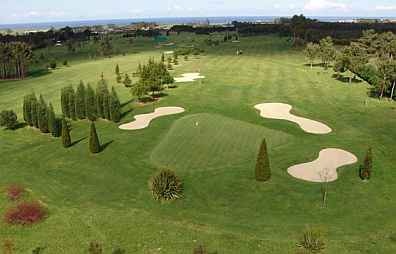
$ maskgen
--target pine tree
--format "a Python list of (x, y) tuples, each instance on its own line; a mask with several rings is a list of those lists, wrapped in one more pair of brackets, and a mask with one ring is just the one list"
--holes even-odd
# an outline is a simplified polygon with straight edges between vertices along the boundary
[(70, 114), (69, 103), (70, 92), (73, 90), (72, 86), (67, 86), (69, 87), (64, 87), (61, 91), (61, 103), (62, 111), (63, 115), (69, 118), (70, 118)]
[(102, 118), (104, 119), (106, 118), (104, 106), (108, 105), (108, 101), (106, 102), (104, 98), (105, 96), (105, 94), (109, 94), (106, 80), (102, 79), (98, 82), (98, 85), (96, 91), (96, 96), (97, 112), (97, 116)]
[(162, 53), (161, 58), (161, 62), (163, 62), (164, 64), (165, 60), (165, 55), (166, 54)]
[(86, 94), (85, 87), (83, 81), (80, 81), (80, 83), (77, 89), (76, 94), (76, 115), (78, 119), (85, 119), (86, 117), (86, 104), (85, 106), (86, 100), (85, 98)]
[(33, 126), (32, 115), (31, 102), (32, 94), (31, 94), (24, 96), (23, 111), (23, 116), (25, 121), (28, 125)]
[(101, 148), (100, 145), (99, 139), (97, 134), (96, 129), (94, 122), (91, 122), (90, 129), (90, 130), (89, 149), (91, 153), (99, 153)]
[(105, 90), (103, 96), (103, 109), (104, 119), (111, 120), (111, 111), (110, 107), (111, 97), (108, 90)]
[(117, 76), (121, 74), (120, 73), (119, 65), (117, 64), (115, 69), (115, 73)]
[(37, 98), (35, 94), (32, 94), (30, 100), (31, 112), (32, 122), (32, 126), (35, 126), (33, 127), (37, 128), (39, 127), (38, 120), (38, 103)]
[(69, 94), (69, 100), (68, 98), (69, 107), (68, 105), (69, 111), (69, 118), (71, 118), (73, 120), (77, 120), (76, 113), (76, 95), (74, 91), (74, 89), (72, 89), (71, 91), (70, 89), (68, 96)]
[(51, 103), (49, 103), (48, 112), (47, 111), (48, 119), (48, 127), (50, 132), (53, 137), (59, 137), (60, 135), (59, 121), (56, 117), (53, 107)]
[(86, 92), (86, 114), (88, 119), (92, 121), (95, 121), (97, 117), (97, 113), (96, 98), (95, 92), (92, 87), (88, 84)]
[(40, 100), (38, 106), (38, 124), (39, 128), (42, 133), (49, 133), (48, 122), (48, 114), (47, 116), (48, 111), (48, 107), (42, 95), (40, 95)]
[(114, 87), (112, 87), (112, 90), (110, 98), (111, 99), (110, 106), (110, 117), (113, 122), (119, 122), (121, 119), (121, 104), (117, 94)]
[(257, 182), (258, 181), (267, 181), (270, 179), (271, 175), (270, 165), (267, 150), (267, 146), (266, 141), (267, 140), (263, 139), (259, 152), (257, 159), (255, 173)]
[(67, 148), (71, 146), (70, 128), (68, 123), (63, 117), (62, 122), (62, 129), (61, 134), (63, 147)]

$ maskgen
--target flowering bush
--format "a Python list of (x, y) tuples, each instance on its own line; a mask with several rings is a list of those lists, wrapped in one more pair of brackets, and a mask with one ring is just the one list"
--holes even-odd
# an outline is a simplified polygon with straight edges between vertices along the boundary
[(19, 185), (9, 185), (6, 189), (6, 195), (9, 200), (14, 201), (18, 200), (23, 194), (25, 192), (25, 188)]
[(38, 222), (42, 220), (47, 216), (47, 212), (45, 208), (38, 202), (37, 201), (34, 201), (30, 202), (22, 202), (17, 205), (17, 206), (10, 208), (6, 211), (5, 216), (4, 218), (7, 223), (11, 224), (30, 225)]

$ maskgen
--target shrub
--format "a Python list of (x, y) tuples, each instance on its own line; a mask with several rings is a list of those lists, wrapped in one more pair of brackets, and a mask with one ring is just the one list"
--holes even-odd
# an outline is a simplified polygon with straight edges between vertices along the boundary
[(12, 130), (16, 128), (18, 124), (17, 120), (17, 116), (15, 112), (11, 110), (5, 110), (0, 113), (0, 126), (3, 126), (8, 129), (12, 129)]
[(57, 65), (56, 61), (52, 61), (49, 63), (49, 67), (52, 69), (56, 69)]
[(63, 63), (64, 66), (67, 66), (68, 65), (68, 61), (66, 60), (64, 60)]
[(303, 235), (302, 239), (298, 242), (297, 246), (302, 249), (303, 249), (309, 253), (320, 253), (325, 248), (325, 244), (319, 231), (308, 228), (303, 234)]
[(266, 140), (264, 139), (263, 139), (259, 152), (257, 159), (255, 173), (257, 182), (258, 181), (267, 181), (271, 178), (271, 173), (269, 161), (267, 150)]
[(23, 194), (25, 192), (25, 188), (19, 185), (14, 184), (6, 187), (6, 195), (9, 200), (14, 201), (18, 200)]
[(179, 177), (173, 171), (169, 170), (161, 170), (158, 174), (152, 177), (150, 181), (150, 189), (155, 200), (163, 201), (170, 200), (174, 200), (182, 197), (183, 187), (182, 183)]
[(23, 202), (19, 204), (15, 207), (13, 207), (7, 210), (4, 217), (6, 222), (10, 224), (30, 225), (39, 222), (44, 219), (47, 215), (47, 211), (46, 210), (39, 202), (35, 201), (31, 202)]

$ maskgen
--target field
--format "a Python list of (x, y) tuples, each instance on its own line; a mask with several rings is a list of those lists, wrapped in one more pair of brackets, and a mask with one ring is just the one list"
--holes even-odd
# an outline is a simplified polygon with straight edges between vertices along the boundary
[[(396, 104), (368, 97), (368, 86), (365, 82), (349, 84), (334, 79), (332, 69), (326, 70), (319, 67), (309, 68), (300, 50), (292, 49), (286, 38), (272, 37), (243, 37), (240, 44), (228, 42), (216, 47), (205, 46), (205, 54), (187, 61), (181, 59), (173, 74), (198, 72), (207, 77), (201, 81), (186, 83), (165, 91), (167, 95), (154, 104), (141, 105), (133, 101), (129, 89), (115, 82), (114, 68), (118, 62), (122, 72), (132, 74), (139, 63), (145, 63), (151, 56), (159, 59), (161, 52), (174, 48), (155, 48), (153, 42), (139, 43), (126, 51), (126, 55), (107, 59), (85, 60), (77, 58), (65, 67), (21, 81), (0, 82), (0, 109), (13, 109), (22, 117), (22, 99), (25, 94), (34, 91), (53, 103), (60, 115), (60, 88), (70, 84), (77, 85), (81, 79), (94, 85), (102, 73), (117, 90), (123, 102), (125, 115), (121, 122), (130, 122), (134, 115), (149, 112), (160, 106), (178, 106), (186, 108), (186, 113), (155, 119), (147, 129), (136, 131), (120, 131), (116, 124), (106, 121), (97, 121), (97, 128), (101, 142), (107, 144), (106, 149), (98, 155), (91, 155), (88, 150), (89, 123), (85, 121), (73, 122), (72, 139), (77, 142), (69, 149), (64, 149), (59, 141), (28, 127), (14, 131), (0, 130), (0, 184), (2, 188), (11, 183), (21, 183), (32, 191), (30, 195), (38, 198), (48, 205), (50, 216), (41, 223), (30, 227), (12, 226), (0, 221), (0, 239), (11, 239), (15, 242), (17, 253), (29, 253), (37, 246), (47, 247), (43, 253), (87, 253), (89, 242), (94, 240), (102, 243), (107, 254), (116, 247), (121, 247), (128, 253), (190, 253), (197, 244), (202, 243), (211, 251), (230, 254), (249, 253), (295, 253), (297, 242), (308, 225), (323, 231), (326, 241), (326, 253), (394, 253), (396, 249), (396, 200), (393, 195), (396, 190), (395, 149)], [(362, 182), (358, 176), (358, 164), (344, 167), (339, 171), (339, 179), (329, 185), (328, 208), (321, 208), (321, 185), (297, 180), (286, 174), (289, 166), (315, 159), (320, 150), (327, 147), (341, 148), (354, 153), (361, 162), (369, 145), (374, 149), (374, 173), (370, 182)], [(335, 130), (327, 135), (315, 135), (304, 133), (295, 123), (261, 118), (253, 105), (265, 102), (281, 102), (293, 105), (293, 112), (323, 122)], [(148, 188), (148, 180), (160, 167), (174, 169), (185, 183), (184, 199), (163, 204), (154, 201)], [(259, 144), (264, 137), (268, 140), (272, 177), (268, 183), (257, 183), (254, 178), (254, 167)], [(171, 37), (177, 46), (191, 44), (192, 34)], [(13, 204), (2, 194), (0, 200), (0, 213)], [(244, 50), (244, 55), (236, 56), (236, 46)], [(199, 43), (205, 36), (197, 36), (195, 43)]]

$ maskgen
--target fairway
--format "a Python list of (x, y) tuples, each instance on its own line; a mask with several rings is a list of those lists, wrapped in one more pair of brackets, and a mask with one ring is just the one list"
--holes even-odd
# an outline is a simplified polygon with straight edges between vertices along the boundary
[[(81, 80), (96, 86), (102, 72), (109, 85), (115, 87), (123, 105), (123, 118), (119, 124), (104, 120), (95, 121), (100, 142), (107, 145), (101, 153), (93, 155), (88, 151), (89, 124), (87, 120), (73, 121), (71, 134), (73, 146), (65, 150), (60, 141), (29, 127), (21, 128), (14, 131), (0, 130), (0, 189), (11, 183), (20, 183), (30, 190), (29, 196), (39, 199), (48, 206), (49, 217), (41, 223), (30, 227), (11, 226), (0, 220), (0, 239), (12, 239), (16, 246), (16, 253), (30, 253), (34, 247), (45, 246), (44, 254), (86, 253), (90, 240), (103, 242), (104, 253), (109, 253), (116, 247), (122, 247), (128, 253), (145, 253), (181, 254), (190, 253), (198, 243), (202, 243), (212, 252), (232, 254), (272, 254), (295, 253), (297, 242), (307, 225), (319, 228), (325, 233), (326, 253), (394, 253), (396, 249), (396, 198), (395, 142), (396, 106), (394, 102), (368, 97), (368, 84), (364, 82), (348, 84), (332, 77), (333, 70), (319, 67), (309, 68), (301, 51), (292, 48), (288, 39), (275, 36), (240, 37), (240, 43), (225, 42), (217, 46), (207, 46), (201, 42), (209, 36), (203, 35), (182, 34), (170, 36), (171, 47), (155, 48), (154, 43), (144, 39), (129, 47), (124, 40), (120, 45), (128, 48), (126, 54), (104, 59), (89, 60), (77, 59), (70, 61), (70, 67), (61, 67), (44, 75), (19, 81), (0, 81), (0, 109), (14, 109), (21, 120), (23, 96), (33, 91), (52, 103), (57, 114), (61, 115), (60, 92), (62, 87), (72, 84), (76, 87)], [(187, 73), (198, 73), (206, 78), (184, 83), (177, 83), (177, 87), (167, 89), (158, 101), (142, 104), (132, 97), (130, 89), (116, 82), (115, 65), (119, 64), (122, 73), (134, 73), (139, 63), (144, 63), (151, 57), (159, 60), (162, 52), (191, 44), (194, 36), (194, 42), (206, 49), (204, 54), (184, 60), (180, 57), (180, 63), (171, 73), (175, 78)], [(286, 170), (293, 165), (316, 160), (321, 150), (329, 147), (342, 149), (357, 156), (359, 163), (338, 168), (338, 180), (329, 183), (328, 205), (322, 209), (321, 184), (295, 179)], [(332, 132), (322, 135), (308, 133), (292, 122), (261, 117), (254, 105), (275, 102), (293, 105), (293, 114), (318, 121), (332, 128)], [(181, 177), (184, 187), (183, 199), (163, 203), (153, 200), (148, 185), (149, 178), (161, 168), (171, 168)], [(136, 115), (154, 112), (155, 107), (183, 107), (186, 112), (155, 118), (146, 129), (125, 131), (118, 128), (120, 124), (132, 122)], [(263, 138), (266, 138), (272, 173), (270, 182), (256, 182), (254, 173), (258, 150)], [(359, 166), (369, 146), (373, 147), (374, 161), (373, 176), (369, 182), (362, 182), (358, 175)], [(13, 204), (2, 194), (0, 200), (0, 213)], [(235, 55), (237, 48), (243, 49), (243, 55)]]

